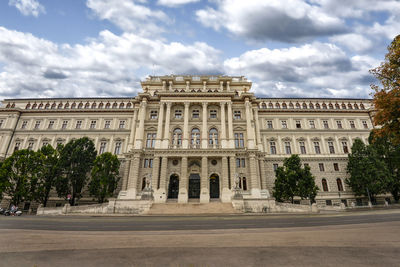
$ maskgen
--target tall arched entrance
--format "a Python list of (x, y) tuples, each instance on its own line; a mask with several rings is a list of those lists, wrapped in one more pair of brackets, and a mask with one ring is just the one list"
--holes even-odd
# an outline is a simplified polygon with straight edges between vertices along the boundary
[(216, 174), (212, 174), (210, 177), (210, 198), (219, 198), (220, 196), (220, 189), (219, 176)]
[(168, 198), (170, 199), (174, 199), (178, 198), (179, 188), (179, 179), (178, 175), (174, 174), (173, 173), (170, 177), (169, 185), (168, 190)]
[(189, 188), (188, 197), (191, 198), (200, 198), (200, 175), (195, 173), (196, 174), (190, 174), (189, 179)]

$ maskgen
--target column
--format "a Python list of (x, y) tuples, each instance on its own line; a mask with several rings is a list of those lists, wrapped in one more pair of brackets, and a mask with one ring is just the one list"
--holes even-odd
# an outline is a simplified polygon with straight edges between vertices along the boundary
[(204, 149), (208, 147), (208, 141), (207, 136), (208, 138), (207, 123), (207, 107), (208, 103), (204, 101), (202, 107), (203, 105), (202, 124), (202, 130), (201, 139), (202, 139), (201, 143), (201, 147)]
[(229, 159), (230, 163), (230, 171), (231, 177), (230, 175), (231, 183), (231, 189), (234, 189), (235, 185), (236, 173), (237, 175), (236, 170), (236, 160), (235, 156), (231, 156)]
[(260, 198), (261, 196), (260, 189), (259, 180), (257, 176), (257, 169), (256, 171), (257, 166), (256, 162), (255, 155), (250, 155), (249, 160), (250, 179), (251, 183), (251, 193), (253, 198)]
[(124, 164), (124, 173), (123, 178), (121, 191), (123, 191), (127, 190), (128, 186), (128, 181), (130, 166), (130, 161), (128, 160), (126, 160)]
[(220, 136), (221, 142), (221, 147), (223, 148), (227, 148), (226, 141), (226, 124), (225, 107), (225, 102), (221, 102), (220, 104), (221, 110), (221, 132)]
[(188, 166), (188, 160), (187, 156), (183, 156), (181, 160), (181, 176), (179, 182), (179, 186), (178, 203), (187, 203), (188, 201), (188, 172), (187, 174)]
[(259, 160), (260, 171), (261, 181), (261, 189), (265, 190), (269, 189), (267, 187), (267, 181), (265, 165), (264, 159), (260, 159), (262, 160)]
[(231, 91), (230, 88), (230, 81), (227, 81), (227, 91), (230, 92)]
[(138, 179), (139, 175), (140, 161), (140, 155), (136, 154), (130, 161), (128, 164), (130, 164), (129, 170), (127, 192), (124, 198), (127, 199), (136, 199), (137, 187)]
[(159, 175), (160, 163), (160, 157), (154, 157), (153, 160), (153, 165), (152, 174), (151, 179), (152, 177), (151, 185), (153, 190), (158, 188)]
[(258, 149), (264, 152), (264, 150), (261, 139), (260, 126), (258, 112), (258, 108), (257, 108), (252, 111), (254, 111), (254, 115), (256, 130), (256, 141)]
[(247, 98), (245, 103), (246, 109), (246, 114), (247, 132), (247, 139), (248, 148), (250, 149), (254, 149), (254, 133), (251, 121), (251, 104)]
[(160, 102), (160, 107), (158, 117), (158, 121), (157, 132), (156, 139), (155, 148), (161, 148), (163, 128), (164, 111), (164, 107), (165, 103), (164, 102)]
[(166, 202), (167, 198), (167, 181), (168, 157), (162, 157), (161, 159), (161, 163), (160, 182), (160, 187), (155, 190), (154, 191), (154, 202), (157, 203), (162, 203)]
[(171, 107), (172, 103), (171, 102), (167, 102), (167, 107), (165, 121), (165, 125), (164, 136), (162, 148), (167, 149), (169, 146), (169, 142), (170, 124), (170, 115)]
[(234, 148), (234, 141), (233, 124), (232, 106), (232, 102), (228, 102), (228, 126), (229, 144), (229, 148)]
[(222, 189), (222, 196), (221, 201), (224, 202), (230, 202), (231, 200), (231, 191), (229, 190), (228, 183), (229, 176), (228, 175), (228, 160), (226, 156), (223, 156), (222, 159), (221, 181)]
[(189, 107), (190, 103), (189, 102), (185, 102), (184, 104), (185, 106), (184, 115), (184, 119), (183, 136), (182, 147), (187, 149), (188, 147), (189, 142), (188, 141), (188, 133), (189, 129), (188, 125), (189, 121)]
[(210, 199), (209, 192), (209, 188), (208, 190), (209, 185), (208, 174), (208, 160), (207, 156), (203, 156), (202, 158), (201, 171), (201, 187), (200, 202), (203, 203), (208, 203)]
[(146, 114), (147, 100), (145, 97), (142, 101), (140, 106), (139, 125), (138, 129), (135, 134), (135, 146), (134, 144), (135, 149), (142, 149), (143, 145), (144, 129), (144, 125)]

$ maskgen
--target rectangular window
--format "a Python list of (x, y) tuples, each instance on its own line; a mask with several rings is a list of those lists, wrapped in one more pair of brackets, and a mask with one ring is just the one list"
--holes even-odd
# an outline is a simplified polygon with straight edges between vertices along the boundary
[(276, 163), (274, 163), (273, 166), (273, 170), (276, 171), (277, 170), (279, 165)]
[(309, 123), (311, 129), (314, 129), (315, 128), (315, 124), (314, 120), (310, 120)]
[(33, 142), (29, 142), (28, 144), (28, 148), (26, 149), (31, 150), (33, 149), (34, 142), (33, 144)]
[(364, 128), (367, 129), (368, 129), (368, 126), (367, 121), (363, 120), (362, 123)]
[(314, 142), (315, 153), (317, 154), (321, 154), (321, 152), (319, 142)]
[(273, 124), (271, 120), (268, 120), (267, 123), (267, 128), (269, 129), (273, 129)]
[(243, 167), (244, 169), (245, 165), (245, 158), (242, 158), (241, 161), (241, 167)]
[(80, 129), (82, 124), (82, 121), (80, 120), (79, 119), (76, 123), (76, 129)]
[(287, 122), (285, 121), (281, 121), (282, 127), (282, 128), (286, 129), (287, 127)]
[(335, 150), (334, 147), (333, 142), (329, 141), (328, 140), (328, 145), (330, 154), (335, 154)]
[(27, 121), (23, 121), (21, 127), (21, 129), (25, 129), (27, 125), (28, 122)]
[(210, 118), (212, 119), (217, 118), (217, 110), (210, 110)]
[(105, 123), (104, 129), (105, 127), (105, 129), (109, 129), (110, 127), (111, 121), (110, 120), (106, 120)]
[(322, 173), (323, 172), (325, 171), (324, 166), (324, 164), (323, 163), (319, 163), (319, 169)]
[(240, 168), (244, 168), (245, 166), (245, 158), (236, 158), (236, 167)]
[(181, 119), (182, 117), (182, 110), (175, 110), (175, 118), (177, 119)]
[(150, 113), (150, 119), (157, 119), (158, 112), (156, 111), (158, 110), (151, 110)]
[(154, 148), (155, 144), (156, 137), (156, 133), (147, 133), (146, 147), (149, 148)]
[(66, 129), (68, 124), (68, 121), (63, 121), (62, 125), (62, 129)]
[(355, 123), (352, 119), (350, 122), (349, 120), (350, 127), (353, 129), (355, 129)]
[(54, 125), (54, 121), (52, 120), (50, 121), (49, 122), (48, 129), (52, 129)]
[(327, 120), (324, 120), (323, 123), (323, 125), (325, 129), (329, 129), (329, 125)]
[(45, 140), (42, 144), (42, 147), (49, 145), (48, 144), (47, 140), (46, 142)]
[(297, 129), (301, 128), (301, 121), (297, 120), (296, 121), (296, 127)]
[(103, 154), (105, 152), (106, 146), (107, 143), (105, 142), (101, 142), (99, 152), (99, 154)]
[(342, 126), (342, 122), (338, 120), (339, 121), (336, 121), (338, 129), (342, 129), (343, 127)]
[(241, 111), (236, 111), (238, 110), (234, 111), (234, 119), (237, 120), (241, 119)]
[(347, 142), (343, 141), (342, 144), (343, 149), (343, 153), (347, 154), (348, 152), (349, 154), (348, 145), (347, 147)]
[(276, 145), (275, 142), (270, 142), (270, 148), (271, 154), (276, 154), (277, 153), (276, 149)]
[(115, 154), (117, 155), (120, 154), (121, 150), (121, 142), (116, 142), (115, 145), (114, 155)]
[(92, 120), (90, 125), (90, 129), (95, 129), (96, 127), (96, 125), (97, 121), (93, 120)]
[(235, 140), (235, 146), (236, 148), (243, 147), (244, 147), (244, 134), (242, 133), (236, 133), (234, 134)]
[(17, 142), (15, 143), (14, 152), (19, 150), (20, 144), (20, 142)]
[(143, 167), (146, 168), (148, 168), (149, 164), (149, 159), (144, 159), (144, 163)]
[(334, 171), (339, 171), (339, 167), (338, 163), (333, 163)]
[(240, 168), (240, 164), (241, 164), (240, 158), (236, 158), (236, 167), (239, 168)]
[(291, 147), (290, 142), (285, 142), (285, 148), (286, 154), (291, 154)]
[(121, 120), (119, 124), (119, 128), (121, 129), (125, 128), (125, 120)]
[(35, 124), (34, 129), (39, 129), (40, 127), (40, 125), (41, 121), (36, 121)]
[(306, 154), (306, 150), (305, 143), (303, 142), (299, 142), (300, 148), (301, 155), (302, 154)]
[(196, 109), (197, 110), (193, 110), (192, 113), (192, 118), (199, 118), (200, 116), (200, 111)]

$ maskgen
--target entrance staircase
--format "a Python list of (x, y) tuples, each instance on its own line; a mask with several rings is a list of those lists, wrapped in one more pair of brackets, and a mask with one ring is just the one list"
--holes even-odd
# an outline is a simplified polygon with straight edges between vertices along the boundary
[(226, 203), (216, 202), (204, 203), (192, 202), (186, 203), (168, 202), (166, 203), (154, 203), (147, 214), (152, 215), (191, 215), (204, 214), (202, 215), (211, 214), (236, 214), (241, 212), (234, 209), (231, 203)]

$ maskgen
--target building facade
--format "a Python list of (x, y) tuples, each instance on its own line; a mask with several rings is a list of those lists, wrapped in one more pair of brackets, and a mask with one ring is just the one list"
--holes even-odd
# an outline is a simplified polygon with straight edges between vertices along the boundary
[(373, 125), (371, 117), (371, 101), (367, 99), (285, 98), (258, 98), (250, 91), (252, 83), (244, 77), (220, 76), (151, 76), (141, 83), (143, 91), (133, 98), (95, 98), (7, 99), (3, 101), (0, 113), (0, 158), (9, 157), (15, 150), (26, 148), (37, 150), (43, 145), (65, 143), (72, 139), (87, 136), (92, 139), (99, 153), (110, 152), (117, 154), (121, 161), (121, 181), (118, 199), (139, 199), (148, 180), (154, 191), (154, 202), (176, 201), (180, 203), (191, 201), (205, 203), (215, 199), (225, 202), (230, 202), (236, 184), (241, 188), (245, 199), (269, 198), (272, 193), (275, 177), (275, 169), (283, 164), (283, 160), (293, 154), (299, 154), (303, 163), (309, 165), (320, 190), (317, 197), (318, 205), (333, 205), (355, 201), (355, 197), (345, 183), (347, 156), (356, 137), (366, 142)]

